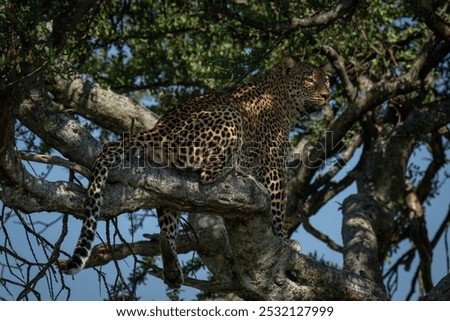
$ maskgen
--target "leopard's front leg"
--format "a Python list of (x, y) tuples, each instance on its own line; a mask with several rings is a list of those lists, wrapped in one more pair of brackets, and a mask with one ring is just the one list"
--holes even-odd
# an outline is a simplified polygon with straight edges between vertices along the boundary
[(286, 178), (287, 174), (284, 165), (270, 167), (262, 171), (265, 172), (263, 179), (265, 187), (269, 190), (271, 199), (272, 228), (274, 235), (288, 243), (296, 251), (300, 251), (301, 247), (300, 243), (294, 240), (289, 240), (285, 230), (284, 225), (286, 213), (287, 193), (287, 189)]

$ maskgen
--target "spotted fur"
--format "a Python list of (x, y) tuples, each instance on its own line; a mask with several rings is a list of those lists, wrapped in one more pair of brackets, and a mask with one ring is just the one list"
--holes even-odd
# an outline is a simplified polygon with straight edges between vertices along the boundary
[[(102, 201), (102, 190), (105, 185), (110, 168), (123, 161), (124, 155), (144, 151), (146, 156), (153, 162), (181, 169), (191, 169), (199, 171), (201, 184), (209, 184), (217, 181), (236, 166), (249, 172), (268, 189), (271, 195), (272, 228), (275, 235), (286, 240), (283, 225), (286, 203), (286, 164), (288, 135), (290, 130), (304, 115), (320, 110), (327, 104), (329, 97), (329, 85), (327, 76), (318, 68), (305, 62), (296, 63), (292, 58), (284, 58), (281, 64), (262, 82), (242, 86), (230, 95), (212, 93), (193, 98), (183, 105), (173, 109), (164, 115), (152, 129), (110, 144), (98, 157), (95, 163), (87, 193), (85, 208), (85, 217), (80, 237), (73, 255), (67, 262), (65, 273), (74, 275), (83, 268), (90, 254)], [(171, 288), (179, 288), (183, 283), (183, 275), (177, 256), (175, 241), (178, 233), (179, 213), (168, 208), (158, 208), (158, 219), (161, 230), (160, 243), (164, 268), (163, 279)]]

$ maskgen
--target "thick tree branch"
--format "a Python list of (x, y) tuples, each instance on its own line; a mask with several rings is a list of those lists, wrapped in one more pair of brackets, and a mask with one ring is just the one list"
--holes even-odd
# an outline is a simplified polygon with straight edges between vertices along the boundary
[[(198, 174), (194, 172), (182, 172), (172, 169), (149, 166), (139, 167), (138, 163), (133, 163), (131, 168), (111, 171), (109, 182), (114, 182), (113, 188), (107, 186), (104, 193), (103, 217), (112, 217), (124, 212), (136, 210), (140, 208), (154, 208), (158, 206), (169, 206), (177, 210), (210, 213), (219, 213), (224, 216), (236, 216), (242, 211), (254, 213), (260, 213), (266, 211), (269, 205), (267, 191), (251, 177), (238, 178), (233, 172), (222, 180), (212, 185), (201, 185), (198, 178)], [(2, 161), (1, 174), (10, 177), (10, 182), (3, 178), (2, 200), (7, 206), (19, 209), (25, 212), (50, 211), (68, 212), (83, 218), (84, 190), (75, 184), (66, 182), (50, 182), (34, 177), (23, 168), (18, 158), (8, 153)]]
[[(374, 282), (366, 278), (344, 270), (339, 271), (333, 268), (328, 267), (310, 257), (298, 254), (293, 256), (292, 271), (299, 275), (298, 282), (304, 285), (302, 288), (310, 289), (310, 296), (306, 295), (300, 291), (294, 293), (296, 300), (315, 300), (322, 297), (325, 300), (348, 300), (387, 300), (388, 298), (383, 288), (378, 285)], [(307, 271), (307, 273), (303, 273), (300, 271)]]
[(344, 202), (342, 209), (344, 217), (343, 218), (342, 234), (344, 245), (344, 268), (376, 282), (379, 286), (384, 287), (382, 279), (379, 257), (377, 233), (379, 222), (377, 220), (385, 214), (385, 210), (376, 202), (366, 196), (367, 195), (358, 194), (347, 197)]
[[(411, 1), (411, 5), (415, 13), (417, 13), (420, 17), (433, 32), (440, 37), (446, 41), (450, 43), (450, 26), (449, 22), (447, 22), (433, 10), (433, 2), (429, 0), (417, 0), (415, 1)], [(445, 7), (448, 8), (448, 3)]]
[(245, 220), (229, 218), (224, 219), (233, 253), (236, 272), (243, 290), (236, 293), (245, 299), (284, 300), (314, 300), (320, 298), (324, 300), (335, 300), (344, 298), (348, 300), (383, 300), (387, 298), (383, 290), (372, 281), (344, 271), (335, 270), (298, 253), (286, 243), (281, 241), (274, 236), (270, 228), (270, 218), (266, 217), (250, 215)]
[(101, 143), (90, 134), (89, 130), (85, 128), (69, 113), (60, 109), (46, 97), (42, 93), (35, 90), (30, 94), (29, 98), (23, 101), (19, 109), (19, 120), (27, 127), (36, 134), (44, 141), (70, 160), (85, 167), (90, 168), (94, 162), (96, 157), (101, 150)]
[(80, 187), (74, 184), (59, 181), (57, 182), (51, 182), (35, 177), (26, 171), (19, 158), (14, 151), (11, 150), (2, 154), (0, 160), (0, 181), (3, 189), (0, 193), (0, 197), (3, 203), (9, 207), (27, 212), (46, 211), (54, 211), (65, 212), (69, 209), (74, 209), (80, 206), (83, 202), (84, 196)]
[(233, 253), (227, 234), (223, 219), (221, 216), (214, 215), (192, 214), (189, 215), (189, 220), (190, 226), (194, 229), (196, 237), (198, 238), (198, 253), (207, 267), (214, 274), (214, 280), (223, 283), (235, 282), (234, 269), (234, 260)]
[(121, 135), (124, 131), (128, 132), (133, 128), (135, 133), (143, 131), (153, 127), (159, 117), (142, 105), (132, 99), (125, 96), (119, 95), (109, 90), (101, 88), (98, 84), (90, 81), (73, 71), (67, 72), (70, 67), (68, 63), (60, 60), (57, 70), (51, 78), (52, 92), (56, 100), (64, 104), (65, 108), (71, 110), (92, 121), (99, 125), (103, 128), (108, 129)]
[(420, 298), (420, 300), (429, 301), (450, 301), (450, 274), (448, 274), (443, 278), (442, 278), (436, 286), (424, 296)]

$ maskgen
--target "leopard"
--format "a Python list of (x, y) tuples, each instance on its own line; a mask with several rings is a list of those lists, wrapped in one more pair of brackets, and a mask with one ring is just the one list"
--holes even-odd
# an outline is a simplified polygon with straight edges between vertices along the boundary
[[(285, 57), (267, 77), (260, 81), (243, 84), (231, 93), (210, 92), (190, 99), (183, 104), (174, 107), (161, 117), (153, 128), (121, 139), (111, 143), (102, 151), (95, 161), (86, 194), (84, 220), (76, 247), (72, 255), (65, 265), (65, 274), (74, 275), (83, 269), (91, 253), (102, 203), (102, 191), (105, 187), (110, 169), (124, 161), (125, 155), (145, 155), (150, 161), (162, 166), (166, 166), (182, 170), (191, 170), (199, 173), (199, 183), (205, 185), (216, 183), (234, 169), (248, 173), (269, 191), (272, 229), (274, 235), (284, 241), (289, 242), (284, 227), (287, 199), (287, 169), (286, 162), (288, 151), (289, 133), (306, 115), (320, 112), (328, 105), (330, 97), (329, 78), (322, 68), (304, 61), (297, 61), (290, 57)], [(160, 229), (159, 242), (163, 266), (162, 278), (168, 287), (176, 289), (182, 286), (184, 282), (183, 272), (177, 256), (176, 244), (180, 223), (180, 212), (169, 207), (163, 206), (156, 209)]]

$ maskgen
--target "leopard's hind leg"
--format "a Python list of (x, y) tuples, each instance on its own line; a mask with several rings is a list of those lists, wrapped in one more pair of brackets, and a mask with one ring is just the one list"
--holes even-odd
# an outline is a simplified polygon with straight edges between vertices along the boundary
[(177, 257), (176, 244), (176, 239), (178, 234), (180, 214), (179, 212), (168, 208), (157, 208), (158, 216), (158, 220), (160, 227), (160, 245), (163, 264), (163, 281), (171, 288), (176, 289), (181, 287), (184, 281), (183, 274), (180, 264)]

